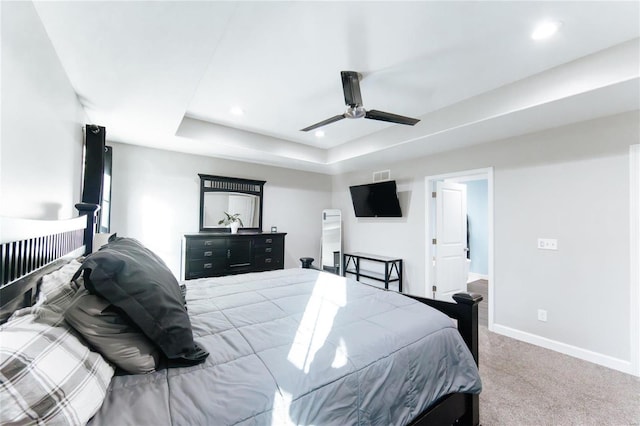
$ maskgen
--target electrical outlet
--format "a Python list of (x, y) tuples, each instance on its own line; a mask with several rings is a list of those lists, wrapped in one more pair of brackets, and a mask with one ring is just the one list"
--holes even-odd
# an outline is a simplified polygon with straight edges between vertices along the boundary
[(558, 248), (558, 243), (557, 239), (551, 239), (539, 238), (538, 241), (537, 248), (543, 250), (557, 250)]
[(538, 309), (538, 320), (544, 322), (548, 321), (547, 320), (547, 311), (542, 309)]

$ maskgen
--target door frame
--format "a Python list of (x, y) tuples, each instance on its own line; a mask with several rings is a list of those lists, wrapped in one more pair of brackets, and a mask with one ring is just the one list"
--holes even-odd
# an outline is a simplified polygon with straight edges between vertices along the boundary
[(494, 316), (494, 202), (494, 177), (493, 179), (494, 171), (492, 166), (487, 168), (475, 169), (428, 176), (425, 177), (425, 272), (424, 294), (426, 298), (431, 298), (432, 294), (431, 289), (431, 282), (434, 276), (433, 269), (433, 245), (430, 243), (433, 237), (432, 232), (432, 224), (435, 219), (432, 214), (432, 208), (435, 204), (431, 194), (433, 190), (433, 182), (440, 180), (452, 180), (456, 182), (460, 182), (483, 179), (487, 179), (488, 230), (488, 329), (493, 332)]

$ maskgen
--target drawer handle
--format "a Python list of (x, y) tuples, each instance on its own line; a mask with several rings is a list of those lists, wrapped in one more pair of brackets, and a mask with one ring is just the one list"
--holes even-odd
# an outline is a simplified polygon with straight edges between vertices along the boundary
[(211, 269), (213, 266), (213, 264), (211, 263), (206, 263), (203, 265), (204, 269)]
[(204, 246), (209, 246), (213, 245), (213, 240), (205, 240), (204, 242)]
[(272, 259), (270, 258), (265, 258), (265, 263), (271, 263)]
[(270, 247), (266, 248), (265, 251), (266, 253), (270, 253), (272, 252), (272, 248)]
[(272, 243), (272, 239), (271, 238), (267, 238), (265, 241), (266, 244), (270, 244)]
[(212, 251), (206, 251), (202, 254), (206, 257), (211, 257), (213, 253)]

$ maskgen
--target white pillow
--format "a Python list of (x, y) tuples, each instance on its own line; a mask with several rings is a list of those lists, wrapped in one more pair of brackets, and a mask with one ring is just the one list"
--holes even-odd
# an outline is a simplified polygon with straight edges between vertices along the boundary
[(79, 340), (64, 321), (60, 313), (45, 305), (22, 309), (16, 312), (7, 323), (0, 326), (0, 339), (2, 346), (0, 353), (0, 408), (0, 424), (48, 424), (85, 425), (102, 405), (114, 370), (98, 353), (93, 352)]

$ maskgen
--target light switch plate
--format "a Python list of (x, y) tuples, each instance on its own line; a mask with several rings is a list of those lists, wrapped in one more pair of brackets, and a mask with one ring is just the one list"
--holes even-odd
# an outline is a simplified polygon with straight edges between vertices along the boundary
[(538, 309), (538, 320), (544, 322), (548, 321), (547, 320), (547, 311), (542, 309)]
[(558, 243), (557, 239), (556, 239), (539, 238), (538, 241), (537, 248), (543, 250), (557, 250), (558, 248)]

